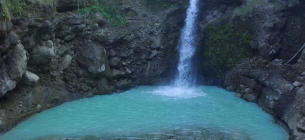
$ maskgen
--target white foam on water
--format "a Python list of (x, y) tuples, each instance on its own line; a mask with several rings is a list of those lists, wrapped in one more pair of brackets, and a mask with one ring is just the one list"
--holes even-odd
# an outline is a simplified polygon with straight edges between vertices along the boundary
[(203, 91), (198, 88), (194, 87), (187, 87), (170, 86), (163, 86), (158, 88), (151, 92), (154, 94), (164, 96), (178, 98), (184, 99), (193, 98), (197, 97), (206, 96), (207, 94), (203, 92)]

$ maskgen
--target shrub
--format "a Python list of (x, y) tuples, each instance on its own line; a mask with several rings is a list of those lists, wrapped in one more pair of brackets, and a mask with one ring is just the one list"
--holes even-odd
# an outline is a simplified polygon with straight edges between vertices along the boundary
[(111, 26), (116, 27), (122, 27), (126, 26), (127, 22), (126, 18), (125, 17), (120, 9), (117, 8), (120, 7), (121, 1), (122, 0), (94, 0), (92, 4), (80, 10), (81, 13), (87, 13), (92, 14), (98, 12), (100, 12), (103, 16), (103, 17), (107, 19), (107, 23)]

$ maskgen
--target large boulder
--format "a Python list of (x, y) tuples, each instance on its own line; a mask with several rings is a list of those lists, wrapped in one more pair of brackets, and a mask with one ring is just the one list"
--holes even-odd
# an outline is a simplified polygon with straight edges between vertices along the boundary
[(78, 55), (77, 57), (77, 61), (81, 67), (85, 68), (86, 69), (93, 75), (97, 78), (105, 77), (107, 78), (111, 78), (111, 73), (108, 60), (106, 53), (105, 48), (98, 43), (94, 42), (95, 43), (90, 43), (85, 47), (84, 47)]
[(52, 41), (48, 41), (45, 46), (39, 46), (34, 48), (30, 53), (30, 55), (29, 64), (36, 65), (43, 65), (48, 64), (51, 60), (53, 56), (55, 56), (54, 48), (53, 45)]
[(24, 45), (18, 44), (8, 56), (4, 63), (0, 69), (0, 97), (4, 95), (5, 95), (6, 92), (12, 90), (16, 87), (16, 85), (22, 77), (26, 70), (28, 58), (27, 53), (23, 46)]

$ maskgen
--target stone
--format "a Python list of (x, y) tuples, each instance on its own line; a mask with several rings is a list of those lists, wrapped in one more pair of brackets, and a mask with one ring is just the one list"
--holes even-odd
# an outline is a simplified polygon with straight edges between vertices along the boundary
[(89, 88), (88, 88), (87, 84), (83, 83), (81, 85), (81, 90), (85, 92), (88, 91)]
[(296, 81), (293, 83), (293, 86), (297, 87), (301, 87), (302, 85), (300, 82)]
[(127, 58), (128, 57), (126, 53), (122, 52), (118, 55), (123, 58)]
[(98, 86), (97, 93), (95, 93), (99, 95), (106, 94), (111, 94), (112, 92), (112, 91), (109, 86), (108, 83), (107, 79), (105, 78), (103, 78), (98, 81), (98, 85), (96, 86)]
[(158, 53), (158, 51), (157, 50), (153, 50), (153, 52), (152, 50), (148, 58), (149, 59), (151, 59), (155, 57)]
[(132, 81), (130, 80), (125, 79), (120, 81), (119, 81), (115, 83), (115, 84), (117, 88), (122, 90), (126, 90), (130, 88), (132, 84)]
[(50, 40), (49, 39), (46, 43), (46, 46), (50, 48), (53, 48), (53, 42)]
[(26, 71), (25, 75), (23, 76), (20, 82), (20, 84), (32, 86), (36, 84), (38, 82), (39, 78), (37, 75), (29, 71)]
[(78, 54), (76, 59), (79, 65), (84, 68), (88, 70), (92, 75), (96, 76), (96, 78), (106, 77), (107, 78), (111, 78), (111, 73), (109, 64), (107, 56), (105, 50), (105, 48), (98, 43), (96, 42), (92, 42), (94, 43), (90, 43), (79, 52), (81, 53)]
[(114, 57), (118, 54), (112, 49), (109, 50), (109, 55), (112, 57)]
[(43, 29), (46, 31), (50, 31), (52, 28), (52, 24), (49, 20), (45, 20), (43, 24)]
[(9, 37), (9, 43), (10, 47), (12, 45), (17, 45), (18, 44), (18, 40), (19, 40), (17, 35), (13, 32), (10, 32)]
[(68, 54), (67, 54), (63, 57), (63, 61), (61, 62), (59, 70), (62, 71), (68, 68), (72, 60), (72, 56)]
[(6, 64), (5, 62), (0, 69), (0, 97), (4, 95), (9, 91), (14, 89), (15, 88), (17, 83), (22, 77), (26, 71), (28, 58), (27, 53), (23, 46), (24, 45), (18, 44), (12, 51), (8, 56), (6, 60)]
[(39, 46), (35, 48), (30, 52), (30, 55), (29, 64), (34, 65), (45, 65), (49, 64), (49, 63), (51, 60), (54, 55), (55, 57), (54, 49), (53, 47), (49, 48), (51, 47), (43, 46)]
[(161, 44), (161, 39), (159, 38), (155, 39), (154, 38), (152, 45), (151, 44), (151, 49), (156, 49), (160, 48)]
[(94, 94), (93, 93), (89, 91), (90, 92), (86, 92), (85, 95), (87, 97), (94, 97)]
[(239, 97), (243, 96), (239, 93), (235, 93), (234, 96)]
[(225, 89), (228, 91), (234, 91), (234, 90), (233, 86), (229, 86)]
[(96, 23), (101, 27), (107, 24), (107, 22), (103, 17), (103, 15), (98, 12), (96, 13), (95, 13), (93, 18), (92, 21), (94, 23)]
[(303, 71), (301, 75), (304, 76), (305, 76), (305, 70), (304, 73)]
[(114, 69), (110, 72), (112, 73), (112, 77), (113, 79), (117, 79), (121, 77), (123, 75), (121, 71)]
[(249, 102), (256, 102), (257, 101), (257, 97), (253, 94), (249, 94), (247, 93), (243, 95), (242, 98)]
[(9, 78), (15, 81), (19, 81), (24, 73), (26, 72), (28, 58), (26, 50), (25, 51), (23, 45), (19, 44), (18, 44), (10, 54), (6, 60), (8, 76), (11, 77)]
[(68, 35), (65, 37), (64, 38), (65, 41), (70, 41), (74, 39), (75, 37), (75, 35), (73, 33), (72, 35)]
[(7, 117), (5, 112), (7, 112), (3, 109), (0, 109), (0, 126), (6, 125), (5, 124), (7, 120)]
[(114, 57), (110, 59), (109, 62), (110, 66), (113, 67), (118, 67), (120, 63), (121, 63), (120, 58), (116, 57)]

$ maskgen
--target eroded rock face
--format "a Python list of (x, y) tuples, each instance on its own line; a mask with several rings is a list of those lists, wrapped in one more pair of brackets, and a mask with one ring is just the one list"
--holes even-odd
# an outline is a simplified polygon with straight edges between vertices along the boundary
[(89, 71), (92, 75), (96, 76), (96, 78), (105, 77), (109, 78), (111, 77), (111, 73), (105, 48), (101, 45), (99, 43), (93, 42), (95, 43), (90, 43), (85, 47), (83, 49), (77, 57), (77, 62), (83, 67)]
[(26, 71), (28, 58), (27, 53), (23, 46), (24, 45), (18, 44), (12, 51), (12, 52), (8, 54), (8, 56), (5, 61), (0, 70), (0, 80), (1, 89), (0, 91), (2, 97), (6, 92), (7, 92), (14, 89), (21, 78)]

